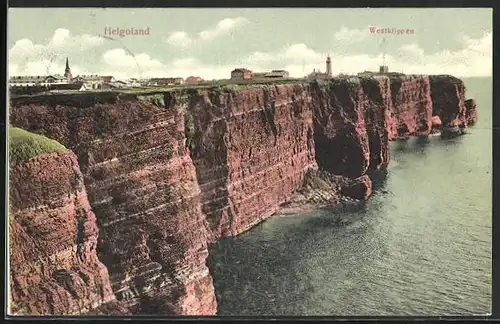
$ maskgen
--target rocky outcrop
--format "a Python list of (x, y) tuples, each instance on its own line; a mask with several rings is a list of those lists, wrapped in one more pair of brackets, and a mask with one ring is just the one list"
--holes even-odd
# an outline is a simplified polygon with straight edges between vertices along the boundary
[(371, 196), (372, 192), (372, 183), (368, 175), (364, 175), (360, 177), (353, 180), (353, 182), (342, 188), (341, 193), (344, 196), (359, 200), (367, 200)]
[(19, 315), (76, 314), (85, 313), (115, 299), (109, 281), (107, 268), (98, 260), (96, 251), (98, 232), (95, 216), (91, 210), (76, 157), (71, 151), (55, 153), (38, 156), (19, 164), (11, 164), (10, 169), (10, 211), (9, 215), (10, 269), (11, 276), (10, 289), (10, 313)]
[(252, 88), (245, 91), (206, 91), (190, 96), (189, 109), (189, 117), (194, 119), (194, 132), (190, 149), (202, 194), (202, 207), (210, 226), (213, 238), (238, 234), (242, 232), (276, 212), (281, 204), (289, 200), (294, 192), (301, 187), (305, 172), (311, 168), (315, 168), (312, 121), (311, 95), (308, 84), (294, 84)]
[(389, 162), (388, 144), (391, 136), (391, 118), (390, 114), (391, 102), (388, 78), (342, 78), (333, 80), (325, 85), (314, 83), (315, 96), (313, 100), (314, 118), (314, 138), (316, 157), (319, 167), (332, 173), (354, 178), (364, 175), (368, 171), (376, 170)]
[(475, 124), (477, 120), (477, 112), (476, 103), (474, 99), (469, 99), (465, 101), (466, 113), (466, 122), (467, 126), (471, 126)]
[(437, 75), (435, 76), (430, 76), (431, 96), (433, 109), (432, 114), (434, 116), (439, 116), (442, 123), (443, 128), (454, 128), (466, 124), (465, 89), (463, 81), (452, 76), (446, 75)]
[(432, 129), (432, 123), (433, 111), (433, 102), (431, 99), (431, 88), (430, 81), (428, 76), (418, 76), (410, 75), (408, 76), (400, 76), (392, 77), (390, 81), (391, 86), (392, 106), (392, 134), (394, 138), (405, 139), (415, 135), (420, 136), (428, 136)]
[(359, 78), (349, 78), (336, 80), (323, 84), (314, 83), (316, 92), (313, 103), (314, 111), (314, 139), (317, 162), (320, 168), (329, 172), (354, 178), (363, 174), (367, 171), (370, 159), (369, 143), (364, 116), (365, 104), (365, 98)]
[[(14, 125), (56, 139), (77, 154), (90, 202), (100, 230), (98, 249), (99, 258), (108, 269), (112, 289), (121, 306), (136, 314), (185, 314), (208, 315), (217, 313), (211, 276), (205, 263), (208, 244), (222, 236), (237, 235), (278, 211), (283, 204), (339, 202), (342, 195), (358, 200), (367, 200), (372, 190), (369, 175), (389, 162), (389, 141), (393, 138), (405, 138), (412, 135), (428, 135), (439, 118), (446, 125), (452, 125), (453, 105), (465, 106), (459, 83), (421, 76), (341, 78), (325, 82), (301, 81), (244, 87), (204, 88), (152, 93), (129, 94), (112, 92), (13, 98), (9, 121)], [(440, 100), (439, 91), (432, 87), (441, 87), (446, 100)], [(103, 304), (95, 313), (109, 311)], [(436, 97), (438, 108), (433, 108), (432, 94)]]
[(96, 215), (100, 230), (100, 238), (98, 248), (100, 258), (108, 269), (113, 290), (117, 298), (135, 313), (214, 314), (216, 309), (212, 283), (205, 261), (208, 254), (206, 222), (200, 206), (200, 191), (196, 178), (196, 172), (188, 151), (185, 147), (184, 113), (178, 105), (166, 110), (163, 106), (163, 95), (120, 97), (116, 94), (103, 94), (61, 95), (58, 101), (53, 101), (54, 96), (47, 96), (42, 100), (31, 98), (18, 102), (19, 106), (11, 111), (11, 123), (58, 140), (77, 154), (92, 207)]

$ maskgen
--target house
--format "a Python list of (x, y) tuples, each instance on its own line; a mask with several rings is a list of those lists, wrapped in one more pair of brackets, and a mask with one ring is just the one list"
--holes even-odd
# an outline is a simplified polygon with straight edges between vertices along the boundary
[(140, 87), (142, 85), (141, 80), (139, 80), (135, 78), (131, 78), (125, 81), (125, 83), (126, 83), (128, 87)]
[(112, 83), (104, 83), (102, 84), (100, 89), (103, 90), (110, 90), (118, 88), (120, 88)]
[(45, 78), (44, 83), (48, 85), (53, 84), (58, 84), (67, 83), (67, 77), (66, 77), (62, 75), (50, 75), (46, 77)]
[(231, 71), (231, 79), (234, 80), (250, 80), (253, 78), (253, 74), (252, 71), (245, 68), (238, 68)]
[(9, 80), (9, 85), (13, 87), (22, 87), (39, 86), (43, 85), (45, 82), (45, 77), (43, 76), (12, 76)]
[(189, 77), (185, 79), (185, 83), (188, 84), (197, 84), (204, 81), (201, 77), (197, 76), (189, 76)]
[(100, 89), (103, 83), (104, 83), (103, 78), (99, 76), (96, 74), (92, 75), (83, 75), (72, 78), (72, 81), (78, 83), (84, 83), (87, 89)]
[(319, 71), (313, 70), (313, 72), (308, 75), (307, 78), (312, 79), (329, 79), (329, 77), (327, 73), (324, 73)]
[(14, 87), (37, 86), (43, 86), (52, 84), (57, 83), (67, 83), (66, 77), (59, 75), (54, 75), (52, 76), (14, 76), (9, 79), (9, 85)]
[(255, 79), (265, 79), (266, 75), (269, 72), (255, 72), (252, 74), (252, 78)]
[(115, 80), (117, 81), (110, 82), (120, 88), (127, 87), (131, 86), (125, 81), (119, 80)]
[(87, 89), (86, 85), (84, 83), (80, 82), (72, 82), (74, 83), (57, 84), (53, 84), (48, 87), (49, 91), (60, 91), (71, 90), (86, 91)]
[(147, 83), (148, 86), (168, 86), (179, 85), (183, 84), (184, 81), (183, 78), (177, 77), (173, 77), (175, 78), (151, 78)]
[(42, 75), (34, 76), (13, 76), (9, 78), (9, 86), (12, 87), (41, 87), (41, 88), (55, 84), (67, 84), (72, 82), (71, 71), (69, 65), (69, 61), (67, 57), (66, 62), (65, 75), (58, 75), (60, 74), (40, 76)]
[(103, 76), (101, 77), (104, 84), (105, 83), (112, 83), (116, 81), (114, 77), (112, 76)]
[(389, 72), (389, 70), (387, 65), (383, 65), (379, 66), (379, 73), (384, 74), (390, 73)]
[(272, 70), (272, 71), (265, 74), (265, 77), (268, 78), (289, 78), (289, 72), (284, 70)]
[(289, 78), (289, 72), (284, 70), (273, 70), (270, 72), (254, 72), (252, 75), (252, 79), (257, 80), (277, 79), (285, 78)]

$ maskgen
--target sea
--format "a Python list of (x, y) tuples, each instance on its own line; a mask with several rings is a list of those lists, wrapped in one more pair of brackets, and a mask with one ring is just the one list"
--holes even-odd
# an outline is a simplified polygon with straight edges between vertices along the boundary
[(221, 239), (211, 247), (208, 263), (214, 280), (219, 315), (246, 316), (429, 316), (486, 315), (491, 313), (492, 282), (492, 78), (471, 78), (463, 79), (467, 88), (467, 98), (475, 98), (478, 109), (478, 122), (462, 136), (451, 139), (444, 139), (438, 136), (390, 143), (391, 161), (386, 171), (374, 175), (374, 194), (368, 201), (353, 209), (337, 208), (322, 209), (298, 215), (272, 217), (239, 236)]

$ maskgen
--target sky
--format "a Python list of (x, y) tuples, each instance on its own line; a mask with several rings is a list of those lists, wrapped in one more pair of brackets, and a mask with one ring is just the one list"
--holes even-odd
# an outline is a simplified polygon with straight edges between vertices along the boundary
[[(385, 61), (390, 71), (419, 74), (450, 74), (459, 77), (492, 76), (492, 8), (245, 8), (9, 8), (8, 21), (9, 75), (35, 75), (62, 74), (68, 56), (73, 76), (84, 74), (112, 75), (119, 79), (134, 78), (199, 76), (207, 80), (229, 78), (231, 69), (242, 67), (261, 72), (277, 69), (287, 69), (292, 77), (302, 77), (314, 69), (325, 71), (326, 56), (331, 55), (333, 74), (353, 74), (367, 70), (374, 71)], [(131, 29), (148, 29), (148, 35), (105, 36), (106, 28)], [(405, 31), (399, 34), (370, 32), (385, 28)]]

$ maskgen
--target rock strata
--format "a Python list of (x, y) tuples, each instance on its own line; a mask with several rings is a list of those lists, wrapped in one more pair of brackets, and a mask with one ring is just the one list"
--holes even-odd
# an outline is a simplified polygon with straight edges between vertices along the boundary
[[(239, 234), (283, 209), (367, 200), (372, 190), (370, 175), (389, 164), (389, 142), (393, 139), (404, 139), (410, 136), (427, 136), (437, 128), (468, 126), (476, 117), (474, 100), (465, 101), (465, 88), (461, 80), (448, 76), (382, 76), (368, 78), (346, 77), (323, 81), (296, 81), (259, 85), (163, 91), (134, 94), (119, 92), (65, 94), (12, 98), (9, 121), (15, 126), (55, 139), (76, 153), (81, 171), (80, 192), (87, 191), (90, 205), (84, 208), (90, 221), (95, 216), (100, 233), (96, 249), (93, 245), (89, 278), (103, 278), (107, 268), (109, 280), (98, 281), (99, 293), (89, 292), (85, 304), (97, 305), (92, 314), (104, 313), (214, 315), (217, 308), (211, 276), (205, 263), (209, 244), (221, 237)], [(44, 244), (50, 250), (54, 246), (63, 246), (73, 233), (46, 228), (43, 235), (21, 231), (18, 214), (22, 211), (34, 219), (44, 217), (46, 203), (13, 191), (17, 211), (10, 217), (12, 258), (18, 264), (25, 258), (22, 238), (33, 245)], [(59, 298), (67, 301), (67, 306), (53, 309), (39, 301), (29, 308), (15, 308), (19, 312), (52, 314), (77, 311), (70, 293)], [(34, 173), (25, 169), (14, 170), (13, 187), (20, 187), (28, 174), (33, 181), (50, 172)], [(12, 300), (21, 300), (19, 291), (24, 291), (25, 296), (45, 296), (39, 290), (15, 289)], [(20, 266), (13, 269), (11, 275), (15, 283), (28, 275), (28, 271)], [(56, 197), (63, 186), (49, 185), (40, 197)], [(76, 205), (61, 212), (61, 223), (74, 219)], [(48, 285), (52, 272), (32, 280), (34, 287)], [(85, 224), (90, 241), (97, 243), (97, 229)], [(71, 268), (74, 261), (65, 261), (64, 269)], [(47, 165), (46, 170), (58, 170)]]
[(62, 153), (55, 153), (38, 156), (20, 164), (11, 164), (10, 169), (10, 211), (9, 215), (10, 269), (11, 276), (10, 289), (10, 313), (15, 314), (48, 315), (83, 314), (104, 304), (115, 300), (109, 281), (107, 268), (99, 261), (96, 251), (98, 232), (95, 215), (91, 210), (76, 156), (70, 151)]

